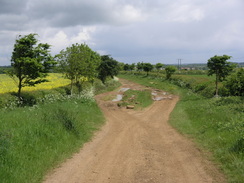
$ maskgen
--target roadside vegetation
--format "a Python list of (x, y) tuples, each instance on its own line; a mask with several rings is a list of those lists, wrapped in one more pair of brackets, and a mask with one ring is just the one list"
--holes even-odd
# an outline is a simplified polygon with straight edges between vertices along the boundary
[[(162, 75), (158, 77), (156, 73), (149, 73), (148, 78), (146, 73), (141, 73), (136, 75), (129, 72), (124, 72), (118, 77), (131, 80), (140, 84), (151, 87), (167, 91), (180, 96), (180, 99), (170, 117), (170, 122), (180, 133), (184, 134), (193, 139), (203, 151), (211, 152), (209, 159), (217, 163), (227, 177), (229, 182), (243, 182), (244, 178), (244, 109), (244, 98), (240, 96), (230, 96), (214, 98), (215, 88), (214, 78), (203, 76), (196, 77), (192, 76), (185, 78), (178, 75), (173, 77), (172, 80), (168, 80)], [(195, 89), (201, 86), (202, 84), (206, 90)]]
[[(36, 34), (30, 34), (25, 36), (19, 36), (15, 43), (11, 61), (11, 66), (0, 70), (7, 74), (0, 75), (0, 164), (0, 182), (4, 183), (41, 182), (46, 174), (55, 167), (80, 149), (85, 142), (89, 141), (94, 133), (105, 121), (102, 113), (96, 103), (94, 95), (114, 89), (120, 85), (118, 81), (110, 78), (115, 76), (117, 72), (111, 72), (117, 68), (110, 66), (110, 75), (104, 75), (102, 81), (98, 79), (99, 69), (101, 62), (101, 56), (97, 53), (93, 51), (85, 44), (75, 44), (67, 48), (54, 57), (50, 56), (50, 45), (41, 43), (37, 44)], [(60, 73), (49, 73), (55, 71)]]
[(136, 110), (140, 110), (149, 106), (153, 103), (153, 101), (151, 95), (151, 91), (149, 90), (141, 90), (143, 91), (136, 90), (132, 90), (130, 89), (125, 92), (124, 92), (122, 101), (117, 104), (120, 106), (125, 106), (130, 105), (134, 106)]
[[(105, 121), (102, 113), (93, 98), (94, 94), (117, 88), (120, 84), (114, 80), (107, 81), (105, 86), (100, 80), (96, 80), (93, 85), (86, 84), (81, 93), (76, 92), (71, 96), (66, 93), (70, 88), (69, 86), (50, 90), (41, 90), (24, 93), (23, 97), (23, 107), (19, 107), (17, 96), (13, 101), (13, 96), (0, 110), (0, 180), (4, 183), (10, 183), (14, 182), (18, 183), (27, 182), (41, 182), (45, 174), (81, 148), (84, 143), (90, 140), (93, 134)], [(10, 97), (10, 94), (2, 94), (0, 98), (2, 101), (6, 96)], [(78, 91), (78, 88), (74, 88), (74, 91)]]

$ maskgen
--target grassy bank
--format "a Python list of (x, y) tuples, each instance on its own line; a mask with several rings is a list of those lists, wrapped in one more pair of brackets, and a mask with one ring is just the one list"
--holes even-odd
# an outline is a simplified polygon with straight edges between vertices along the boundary
[(131, 90), (131, 89), (124, 92), (124, 93), (122, 101), (117, 104), (120, 106), (125, 106), (130, 105), (134, 106), (136, 110), (140, 110), (147, 107), (151, 105), (153, 101), (151, 95), (151, 91), (149, 90), (144, 90), (140, 91), (136, 90)]
[[(71, 96), (54, 93), (52, 91), (44, 97), (42, 101), (37, 103), (31, 107), (27, 106), (23, 107), (0, 108), (0, 183), (6, 183), (41, 182), (45, 174), (54, 167), (72, 155), (72, 154), (80, 149), (84, 143), (90, 140), (94, 132), (104, 123), (104, 119), (103, 115), (92, 96), (91, 90), (78, 95)], [(100, 88), (111, 90), (118, 86), (118, 82), (112, 80), (107, 83), (107, 87), (97, 80), (94, 86), (96, 92)], [(29, 93), (29, 95), (34, 96), (38, 95), (34, 93)]]
[(127, 75), (120, 75), (121, 78), (125, 78), (144, 85), (168, 91), (172, 93), (180, 96), (180, 100), (171, 115), (170, 122), (179, 132), (188, 136), (196, 142), (200, 148), (213, 153), (209, 158), (217, 163), (226, 175), (229, 182), (243, 182), (244, 178), (244, 110), (244, 101), (242, 97), (207, 98), (192, 92), (192, 90), (182, 88), (160, 78), (152, 78), (143, 76)]
[[(210, 77), (206, 75), (200, 74), (202, 75), (184, 75), (176, 73), (177, 74), (173, 74), (171, 80), (168, 82), (174, 85), (178, 86), (181, 88), (186, 88), (192, 90), (193, 92), (197, 92), (202, 96), (211, 98), (215, 93), (215, 78), (212, 76)], [(150, 72), (148, 76), (148, 78), (159, 80), (166, 80), (166, 75), (161, 73), (158, 73)], [(137, 71), (133, 72), (129, 72), (123, 71), (124, 72), (120, 72), (124, 75), (129, 75), (133, 74), (138, 76), (141, 77), (145, 77), (147, 73), (143, 72), (139, 72)], [(222, 95), (226, 95), (226, 92), (221, 83), (219, 85), (219, 94)]]

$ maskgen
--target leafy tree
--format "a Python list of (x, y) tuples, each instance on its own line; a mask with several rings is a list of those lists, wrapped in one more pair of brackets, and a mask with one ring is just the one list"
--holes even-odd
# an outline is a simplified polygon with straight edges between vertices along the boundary
[(128, 64), (124, 64), (123, 70), (124, 68), (125, 71), (129, 71), (130, 69), (130, 65)]
[(165, 68), (166, 74), (166, 79), (168, 79), (169, 80), (174, 72), (177, 70), (175, 66), (168, 66)]
[(159, 72), (159, 70), (165, 65), (161, 63), (157, 63), (155, 66), (155, 69), (156, 67), (158, 74)]
[(136, 66), (138, 71), (141, 72), (139, 71), (143, 70), (143, 62), (138, 62)]
[(119, 62), (119, 71), (123, 71), (124, 69), (124, 67), (125, 63), (121, 62)]
[(152, 72), (153, 66), (151, 63), (144, 63), (143, 65), (143, 69), (146, 73), (147, 71), (147, 77), (148, 75), (148, 74), (151, 70)]
[(71, 46), (72, 47), (67, 47), (66, 50), (62, 50), (56, 57), (58, 61), (60, 70), (62, 72), (65, 74), (66, 78), (70, 79), (71, 83), (71, 95), (73, 92), (73, 87), (75, 84), (78, 88), (80, 93), (83, 82), (88, 81), (92, 82), (97, 76), (97, 69), (99, 66), (101, 62), (101, 58), (99, 54), (92, 50), (88, 45), (84, 44), (80, 44), (76, 43)]
[(215, 74), (216, 77), (215, 82), (215, 95), (218, 96), (218, 82), (220, 82), (224, 80), (230, 73), (233, 69), (234, 69), (235, 65), (227, 61), (228, 60), (232, 57), (227, 55), (219, 56), (215, 55), (215, 56), (210, 58), (208, 61), (207, 65), (209, 69), (208, 71), (208, 75), (210, 76)]
[(226, 81), (223, 83), (224, 85), (228, 90), (230, 95), (237, 96), (244, 96), (244, 69), (242, 68), (240, 69), (226, 78)]
[(135, 69), (135, 63), (133, 63), (129, 65), (129, 68), (131, 72)]
[(50, 53), (50, 45), (46, 43), (44, 44), (40, 42), (37, 46), (38, 41), (36, 38), (37, 34), (31, 34), (23, 36), (20, 35), (15, 44), (14, 49), (12, 53), (11, 62), (12, 70), (8, 72), (8, 75), (14, 79), (17, 83), (18, 87), (18, 97), (21, 102), (21, 91), (23, 87), (28, 86), (34, 86), (43, 82), (47, 82), (46, 77), (48, 72), (56, 63)]
[(108, 55), (104, 55), (102, 56), (101, 57), (102, 61), (98, 69), (99, 71), (98, 77), (104, 84), (105, 82), (107, 77), (110, 76), (112, 78), (117, 75), (118, 75), (120, 67), (119, 64), (119, 62), (115, 60), (111, 57)]

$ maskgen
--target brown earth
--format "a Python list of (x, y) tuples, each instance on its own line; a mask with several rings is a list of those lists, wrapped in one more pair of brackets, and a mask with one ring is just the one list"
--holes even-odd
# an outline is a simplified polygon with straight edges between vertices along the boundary
[[(84, 145), (80, 152), (76, 154), (52, 172), (46, 178), (45, 183), (147, 183), (196, 183), (225, 182), (224, 177), (213, 164), (203, 157), (203, 153), (195, 146), (193, 142), (180, 134), (167, 123), (170, 114), (179, 99), (177, 96), (169, 96), (165, 92), (162, 100), (156, 101), (149, 107), (141, 111), (122, 108), (117, 107), (116, 102), (107, 99), (115, 96), (122, 91), (117, 90), (96, 96), (96, 100), (104, 113), (107, 122), (95, 136), (92, 141)], [(120, 80), (122, 84), (121, 88), (142, 89), (146, 88), (142, 86), (125, 80)]]

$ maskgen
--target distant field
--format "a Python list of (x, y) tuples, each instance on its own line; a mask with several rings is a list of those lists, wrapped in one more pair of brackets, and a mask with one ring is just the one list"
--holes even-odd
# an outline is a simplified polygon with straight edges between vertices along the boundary
[(201, 75), (179, 75), (175, 74), (171, 77), (176, 78), (180, 78), (184, 80), (189, 80), (187, 81), (191, 80), (199, 84), (202, 83), (209, 82), (213, 82), (213, 84), (215, 80), (215, 76)]
[[(25, 87), (24, 86), (23, 91), (30, 91), (44, 89), (50, 89), (59, 87), (67, 85), (70, 83), (70, 80), (64, 78), (62, 74), (54, 73), (50, 73), (48, 77), (47, 76), (47, 80), (49, 80), (49, 82), (42, 83), (38, 85), (35, 86), (37, 87)], [(14, 80), (5, 74), (0, 74), (0, 93), (17, 92), (18, 89), (17, 84)]]

